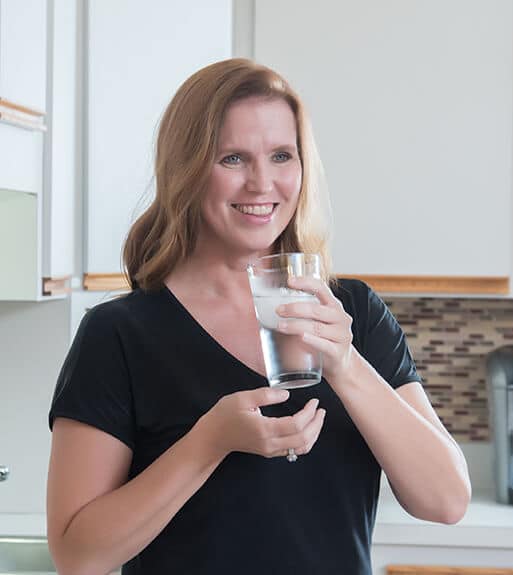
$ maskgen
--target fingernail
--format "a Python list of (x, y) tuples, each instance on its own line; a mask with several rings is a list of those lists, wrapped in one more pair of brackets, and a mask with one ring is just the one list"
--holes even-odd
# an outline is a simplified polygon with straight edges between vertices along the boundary
[(283, 330), (281, 331), (286, 331), (288, 326), (287, 321), (279, 321), (278, 324), (278, 329)]
[(279, 399), (288, 399), (288, 398), (290, 394), (288, 390), (278, 390), (279, 395), (278, 396)]
[(279, 305), (276, 309), (277, 312), (281, 314), (282, 313), (284, 313), (286, 308), (285, 309), (285, 305)]

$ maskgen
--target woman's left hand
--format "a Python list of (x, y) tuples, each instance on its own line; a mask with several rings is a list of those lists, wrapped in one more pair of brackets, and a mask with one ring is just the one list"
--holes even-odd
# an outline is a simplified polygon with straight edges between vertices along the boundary
[(289, 286), (294, 289), (301, 290), (316, 296), (319, 301), (295, 302), (279, 306), (276, 311), (279, 317), (278, 329), (281, 333), (298, 335), (302, 337), (303, 341), (323, 354), (323, 375), (328, 382), (334, 382), (336, 377), (340, 377), (348, 366), (353, 348), (352, 343), (352, 318), (344, 309), (342, 304), (333, 294), (327, 284), (320, 279), (303, 277), (289, 278)]

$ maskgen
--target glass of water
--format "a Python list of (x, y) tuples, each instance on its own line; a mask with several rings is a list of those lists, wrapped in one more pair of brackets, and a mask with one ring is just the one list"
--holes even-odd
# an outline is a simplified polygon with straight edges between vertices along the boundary
[[(260, 327), (260, 335), (267, 376), (270, 386), (285, 389), (305, 387), (320, 383), (322, 374), (322, 354), (308, 347), (300, 335), (284, 334), (277, 331), (277, 325), (280, 319), (275, 310), (280, 305), (295, 302), (319, 301), (315, 296), (303, 291), (291, 289), (288, 285), (288, 278), (293, 277), (311, 277), (320, 278), (320, 258), (318, 254), (284, 253), (259, 258), (247, 268), (256, 313)], [(286, 321), (295, 321), (292, 317)]]

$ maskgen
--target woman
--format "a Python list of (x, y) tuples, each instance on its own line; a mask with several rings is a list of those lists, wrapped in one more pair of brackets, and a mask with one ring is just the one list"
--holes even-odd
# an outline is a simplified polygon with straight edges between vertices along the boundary
[[(370, 544), (382, 468), (402, 506), (417, 517), (449, 524), (460, 520), (471, 496), (468, 472), (461, 451), (437, 418), (425, 395), (401, 330), (379, 297), (363, 283), (354, 280), (330, 281), (326, 239), (317, 211), (320, 198), (316, 184), (318, 162), (306, 115), (298, 97), (278, 74), (249, 60), (233, 59), (202, 68), (182, 85), (163, 116), (158, 137), (156, 164), (156, 200), (131, 228), (123, 253), (132, 293), (96, 307), (85, 316), (60, 375), (50, 415), (53, 437), (48, 486), (48, 540), (59, 574), (104, 574), (124, 563), (123, 574), (185, 573), (189, 575), (221, 573), (370, 574)], [(295, 287), (316, 294), (320, 304), (290, 304), (280, 311), (282, 332), (301, 334), (307, 344), (323, 352), (323, 381), (319, 385), (289, 392), (268, 387), (245, 265), (265, 254), (292, 251), (321, 253), (324, 281), (297, 279)], [(291, 316), (302, 320), (286, 323)]]

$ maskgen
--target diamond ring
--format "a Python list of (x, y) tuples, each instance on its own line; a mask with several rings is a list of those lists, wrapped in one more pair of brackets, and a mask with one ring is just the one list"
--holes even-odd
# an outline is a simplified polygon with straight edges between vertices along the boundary
[(293, 462), (297, 461), (298, 457), (293, 448), (289, 448), (287, 453), (286, 457), (289, 462)]

